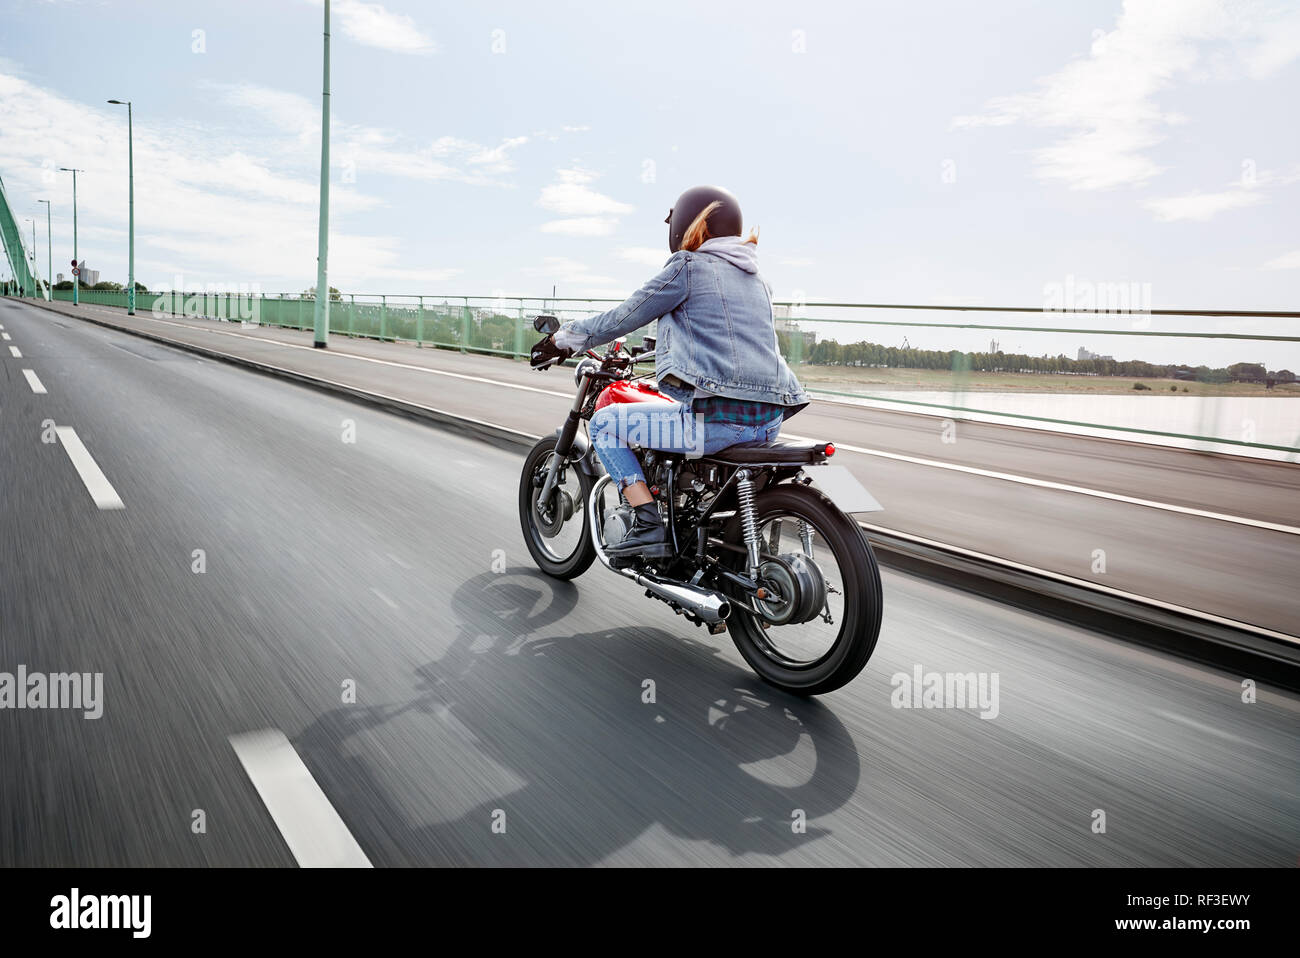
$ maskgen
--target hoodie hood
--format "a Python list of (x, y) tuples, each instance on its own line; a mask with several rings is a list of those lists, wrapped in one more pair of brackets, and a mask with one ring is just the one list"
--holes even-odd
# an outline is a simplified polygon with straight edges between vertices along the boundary
[(738, 236), (727, 236), (708, 239), (698, 247), (697, 252), (716, 256), (749, 273), (755, 274), (758, 272), (756, 244), (748, 242)]

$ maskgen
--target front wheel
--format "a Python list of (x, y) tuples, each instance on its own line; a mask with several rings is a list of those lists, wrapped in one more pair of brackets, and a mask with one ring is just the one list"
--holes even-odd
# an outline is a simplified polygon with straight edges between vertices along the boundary
[(531, 555), (540, 569), (551, 577), (566, 580), (580, 576), (594, 561), (596, 554), (586, 519), (586, 508), (592, 481), (574, 461), (562, 462), (560, 475), (549, 502), (538, 505), (537, 500), (543, 486), (551, 461), (555, 457), (556, 436), (542, 438), (528, 453), (521, 474), (518, 502), (523, 537)]
[[(736, 603), (726, 625), (740, 653), (762, 679), (789, 692), (801, 695), (821, 694), (844, 686), (861, 672), (874, 649), (880, 630), (883, 600), (879, 571), (872, 549), (857, 524), (816, 491), (800, 485), (780, 484), (757, 495), (754, 506), (761, 541), (760, 564), (778, 594), (813, 595), (815, 608), (769, 608), (763, 616)], [(745, 546), (738, 515), (729, 525), (724, 539), (733, 546)], [(746, 567), (745, 555), (729, 550), (728, 564), (738, 572)], [(814, 569), (817, 583), (795, 581)]]

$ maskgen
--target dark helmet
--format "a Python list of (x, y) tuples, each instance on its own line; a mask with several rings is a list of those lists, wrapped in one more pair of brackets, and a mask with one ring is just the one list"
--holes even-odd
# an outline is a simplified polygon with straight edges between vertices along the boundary
[(669, 246), (671, 254), (679, 251), (683, 235), (698, 215), (714, 201), (721, 201), (722, 205), (707, 217), (707, 225), (710, 237), (740, 235), (742, 231), (742, 213), (737, 198), (727, 190), (713, 186), (698, 186), (687, 190), (680, 195), (665, 221), (669, 226)]

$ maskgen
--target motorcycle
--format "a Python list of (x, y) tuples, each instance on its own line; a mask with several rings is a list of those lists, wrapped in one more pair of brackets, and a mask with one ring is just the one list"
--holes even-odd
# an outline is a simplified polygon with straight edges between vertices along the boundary
[[(635, 519), (601, 465), (581, 425), (609, 403), (674, 402), (635, 368), (654, 361), (655, 340), (647, 336), (640, 347), (614, 341), (603, 354), (586, 350), (574, 371), (577, 393), (564, 425), (535, 443), (523, 464), (518, 501), (522, 532), (530, 553), (541, 571), (563, 581), (578, 577), (595, 562), (645, 588), (645, 596), (663, 601), (677, 613), (714, 634), (729, 632), (742, 657), (764, 681), (796, 695), (816, 695), (842, 687), (862, 671), (877, 643), (884, 598), (876, 558), (862, 530), (846, 513), (876, 511), (882, 507), (845, 467), (828, 464), (836, 451), (832, 442), (739, 445), (699, 457), (647, 448), (634, 449), (666, 526), (667, 556), (614, 558), (607, 554), (629, 531)], [(541, 315), (533, 327), (545, 335), (534, 354), (560, 326), (557, 316)], [(564, 356), (552, 355), (534, 366), (543, 371), (563, 361)]]

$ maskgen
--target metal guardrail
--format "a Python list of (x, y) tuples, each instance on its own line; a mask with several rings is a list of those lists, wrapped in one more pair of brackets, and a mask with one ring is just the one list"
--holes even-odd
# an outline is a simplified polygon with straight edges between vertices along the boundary
[[(1265, 443), (1244, 430), (1230, 436), (1202, 401), (1193, 429), (1186, 428), (1188, 416), (1177, 416), (1160, 425), (1108, 422), (969, 405), (972, 360), (1001, 354), (924, 350), (873, 345), (869, 354), (848, 364), (865, 368), (923, 369), (948, 375), (929, 390), (951, 393), (950, 401), (934, 402), (889, 392), (889, 384), (807, 382), (826, 366), (808, 327), (844, 327), (1002, 331), (1020, 334), (1074, 334), (1082, 337), (1125, 336), (1281, 343), (1300, 343), (1300, 312), (1197, 309), (1123, 310), (868, 303), (779, 302), (778, 334), (783, 353), (816, 395), (871, 404), (886, 403), (959, 419), (983, 416), (1053, 426), (1257, 450), (1300, 456), (1300, 415), (1296, 416), (1295, 440)], [(617, 303), (619, 299), (500, 296), (344, 295), (331, 299), (331, 334), (517, 358), (525, 357), (535, 337), (530, 321), (537, 313), (550, 312), (565, 320), (593, 315)], [(314, 298), (295, 294), (263, 295), (208, 292), (139, 293), (137, 308), (163, 315), (195, 316), (302, 330), (313, 328)], [(1019, 325), (867, 318), (862, 314), (889, 310), (1031, 314), (1053, 317), (1126, 317), (1131, 326)], [(1029, 363), (1028, 368), (999, 371), (1144, 378), (1143, 368), (1164, 369), (1162, 364), (1015, 355), (1007, 359)], [(1290, 321), (1295, 325), (1275, 332), (1190, 329), (1150, 329), (1150, 317), (1269, 321)], [(126, 307), (126, 291), (81, 290), (82, 303)], [(652, 324), (629, 335), (629, 340), (654, 332)], [(918, 355), (930, 364), (943, 359), (944, 366), (915, 366)], [(57, 300), (71, 300), (71, 290), (54, 290)], [(1174, 391), (1192, 384), (1187, 380), (1170, 380)], [(1209, 397), (1179, 395), (1188, 402)]]

